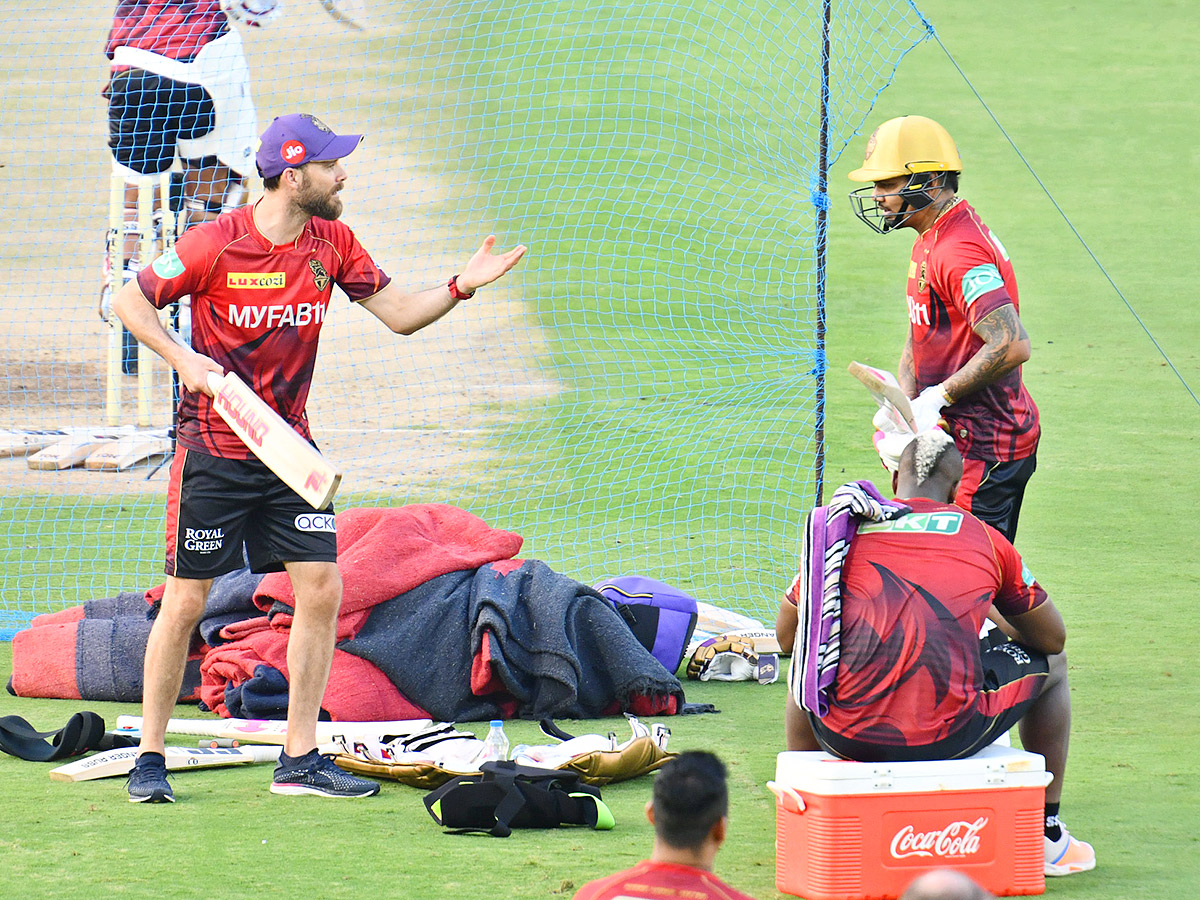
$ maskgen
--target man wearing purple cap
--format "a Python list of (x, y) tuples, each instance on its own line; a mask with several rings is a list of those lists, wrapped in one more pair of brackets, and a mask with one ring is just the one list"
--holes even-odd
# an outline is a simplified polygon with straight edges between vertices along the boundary
[[(289, 690), (286, 744), (270, 790), (276, 793), (352, 797), (374, 795), (379, 785), (343, 772), (316, 752), (316, 724), (332, 660), (341, 590), (332, 504), (320, 515), (256, 459), (214, 410), (206, 374), (234, 371), (303, 436), (312, 441), (305, 412), (321, 328), (334, 284), (397, 333), (411, 334), (441, 317), (475, 290), (500, 278), (523, 257), (526, 246), (494, 255), (490, 235), (457, 275), (438, 287), (405, 293), (379, 268), (339, 218), (344, 205), (338, 196), (348, 176), (340, 161), (362, 141), (362, 135), (336, 135), (314, 115), (294, 114), (277, 117), (263, 134), (255, 159), (265, 187), (261, 199), (192, 229), (114, 297), (113, 308), (136, 337), (174, 366), (184, 387), (179, 407), (177, 442), (168, 491), (165, 592), (146, 648), (141, 752), (128, 784), (131, 802), (174, 801), (164, 766), (165, 730), (181, 685), (189, 644), (196, 631), (213, 578), (241, 567), (243, 542), (253, 572), (288, 571), (296, 600), (287, 653)], [(192, 348), (176, 343), (160, 323), (157, 311), (187, 293), (193, 297)]]

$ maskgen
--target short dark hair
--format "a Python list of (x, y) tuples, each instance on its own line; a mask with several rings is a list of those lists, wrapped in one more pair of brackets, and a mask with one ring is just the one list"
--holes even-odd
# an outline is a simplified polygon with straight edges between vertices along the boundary
[(703, 751), (689, 751), (669, 760), (656, 775), (653, 788), (653, 803), (656, 835), (667, 844), (679, 849), (696, 849), (702, 845), (715, 824), (728, 813), (728, 797), (726, 767), (714, 754)]
[[(263, 186), (265, 191), (272, 191), (278, 189), (281, 182), (282, 173), (263, 179)], [(308, 164), (308, 161), (297, 166), (287, 167), (303, 171)], [(259, 172), (261, 177), (261, 168)]]

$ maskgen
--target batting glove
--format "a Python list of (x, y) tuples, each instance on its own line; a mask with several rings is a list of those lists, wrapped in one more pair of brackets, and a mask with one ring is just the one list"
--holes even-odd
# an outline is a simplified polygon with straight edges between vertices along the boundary
[(233, 20), (250, 27), (264, 27), (280, 15), (283, 9), (283, 3), (279, 0), (221, 0), (220, 6)]
[(912, 435), (911, 429), (892, 405), (889, 403), (877, 410), (872, 420), (872, 424), (876, 430), (891, 434), (903, 434)]
[(890, 433), (883, 431), (876, 431), (873, 437), (874, 446), (884, 466), (890, 473), (898, 472), (901, 454), (910, 441), (916, 436), (910, 432)]
[(941, 410), (950, 403), (942, 383), (925, 388), (911, 403), (916, 430), (918, 434), (936, 427), (941, 417)]

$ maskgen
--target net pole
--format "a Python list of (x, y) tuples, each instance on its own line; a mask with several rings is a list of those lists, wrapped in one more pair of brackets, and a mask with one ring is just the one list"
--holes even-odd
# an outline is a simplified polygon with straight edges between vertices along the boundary
[(815, 488), (816, 506), (823, 503), (825, 395), (826, 269), (828, 218), (828, 187), (827, 183), (829, 120), (830, 34), (832, 0), (822, 0), (822, 12), (821, 81), (820, 85), (817, 184), (814, 200), (817, 212), (815, 253), (817, 306), (815, 368), (817, 383), (816, 397), (815, 460)]

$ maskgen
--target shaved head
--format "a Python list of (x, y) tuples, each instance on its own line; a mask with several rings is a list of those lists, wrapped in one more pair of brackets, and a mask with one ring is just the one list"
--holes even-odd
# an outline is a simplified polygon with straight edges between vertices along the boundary
[(901, 454), (895, 480), (896, 495), (901, 497), (922, 496), (940, 502), (951, 502), (963, 472), (962, 458), (953, 441), (945, 431), (935, 428), (918, 435), (910, 441)]
[(901, 900), (993, 900), (993, 895), (981, 887), (968, 876), (958, 871), (947, 869), (941, 869), (925, 873), (914, 880), (902, 895)]

